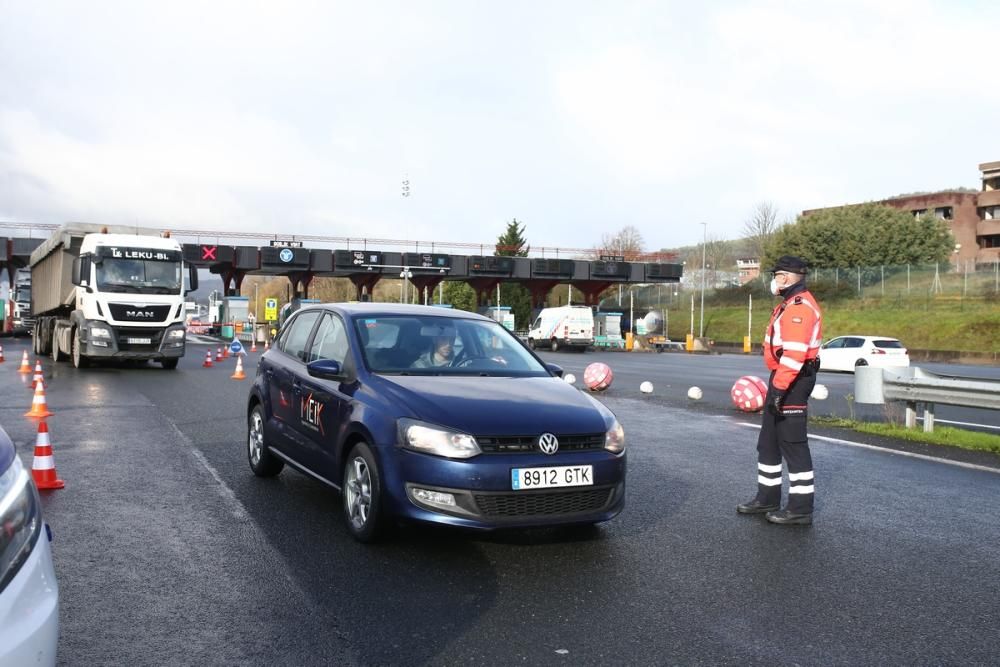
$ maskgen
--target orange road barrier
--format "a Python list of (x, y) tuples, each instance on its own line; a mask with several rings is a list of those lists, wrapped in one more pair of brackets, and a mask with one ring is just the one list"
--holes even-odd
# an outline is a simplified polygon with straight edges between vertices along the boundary
[(45, 418), (54, 414), (48, 410), (47, 405), (44, 387), (41, 382), (35, 387), (35, 392), (33, 396), (31, 408), (24, 416), (32, 418)]
[(63, 480), (59, 479), (56, 471), (47, 424), (44, 420), (39, 423), (32, 467), (32, 476), (38, 489), (43, 490), (64, 488), (65, 484)]
[(24, 351), (23, 354), (21, 364), (18, 370), (19, 373), (26, 374), (30, 374), (32, 371), (29, 360), (27, 351)]
[(236, 368), (234, 373), (231, 377), (231, 379), (238, 380), (243, 380), (247, 378), (244, 372), (242, 361), (242, 356), (238, 354)]
[(31, 384), (32, 390), (40, 383), (44, 385), (43, 371), (41, 366), (40, 361), (36, 361), (36, 364)]
[(211, 350), (207, 350), (206, 353), (205, 359), (203, 363), (203, 367), (207, 368), (211, 368), (213, 366)]

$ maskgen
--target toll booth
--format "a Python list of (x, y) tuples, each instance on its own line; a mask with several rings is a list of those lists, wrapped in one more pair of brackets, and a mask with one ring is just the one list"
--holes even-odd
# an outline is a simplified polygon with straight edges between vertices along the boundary
[(594, 346), (599, 348), (622, 349), (626, 346), (621, 331), (621, 320), (624, 313), (618, 312), (613, 312), (599, 311), (594, 314)]

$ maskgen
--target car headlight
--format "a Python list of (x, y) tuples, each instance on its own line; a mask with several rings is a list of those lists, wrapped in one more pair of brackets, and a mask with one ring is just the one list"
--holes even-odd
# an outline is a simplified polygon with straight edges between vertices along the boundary
[(168, 332), (167, 337), (171, 339), (180, 339), (184, 338), (185, 334), (185, 329), (173, 329)]
[(614, 453), (619, 453), (625, 450), (625, 436), (623, 428), (615, 418), (606, 434), (605, 445), (605, 449)]
[(13, 579), (29, 555), (41, 531), (41, 519), (37, 492), (19, 459), (15, 458), (13, 463), (0, 478), (0, 592)]
[(421, 452), (449, 458), (465, 459), (478, 455), (481, 451), (474, 437), (464, 433), (448, 430), (429, 424), (406, 418), (398, 420), (398, 425), (401, 445), (406, 448)]
[(109, 329), (105, 327), (93, 326), (89, 328), (91, 337), (98, 338), (111, 338), (111, 333)]

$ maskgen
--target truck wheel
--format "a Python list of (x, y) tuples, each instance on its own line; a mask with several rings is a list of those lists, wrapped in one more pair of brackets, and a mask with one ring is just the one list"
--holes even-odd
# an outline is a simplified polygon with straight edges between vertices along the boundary
[(530, 349), (534, 350), (536, 347), (534, 339), (529, 338), (527, 342), (529, 349)]
[(82, 355), (79, 328), (74, 328), (72, 332), (72, 364), (76, 369), (85, 368), (88, 364), (88, 360)]
[(559, 344), (557, 340), (558, 339), (553, 338), (551, 341), (551, 351), (556, 353), (559, 349)]
[(40, 322), (33, 327), (31, 334), (32, 336), (32, 351), (35, 356), (39, 356), (39, 352), (40, 348), (39, 343), (41, 336), (41, 331)]
[(163, 368), (167, 370), (173, 370), (177, 368), (179, 360), (178, 358), (168, 358), (166, 359), (162, 359), (160, 362)]
[(55, 335), (53, 335), (52, 346), (51, 354), (53, 361), (58, 362), (62, 361), (64, 357), (58, 343), (58, 341)]

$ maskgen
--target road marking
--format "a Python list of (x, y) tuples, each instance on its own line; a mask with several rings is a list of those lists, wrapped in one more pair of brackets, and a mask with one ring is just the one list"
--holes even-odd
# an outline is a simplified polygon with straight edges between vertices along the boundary
[[(877, 451), (944, 464), (976, 470), (1000, 474), (1000, 469), (974, 464), (946, 459), (915, 453), (897, 450), (858, 442), (812, 434), (808, 438), (849, 446)], [(760, 425), (746, 422), (737, 422), (738, 425), (760, 429)]]
[(227, 500), (232, 513), (237, 520), (243, 522), (250, 522), (251, 518), (244, 505), (241, 503), (232, 490), (223, 480), (216, 469), (210, 464), (202, 452), (194, 447), (192, 442), (192, 454), (197, 459), (213, 478), (217, 482), (220, 494)]

